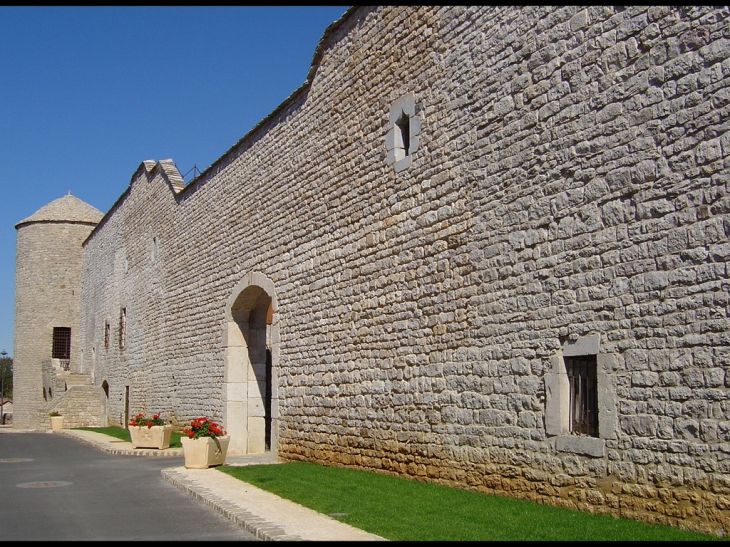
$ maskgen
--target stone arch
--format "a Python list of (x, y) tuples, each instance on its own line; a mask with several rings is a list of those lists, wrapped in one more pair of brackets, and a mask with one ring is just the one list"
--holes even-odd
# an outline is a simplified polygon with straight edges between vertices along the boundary
[(250, 271), (234, 288), (227, 302), (223, 338), (225, 355), (223, 423), (231, 438), (228, 452), (233, 455), (265, 452), (269, 450), (275, 454), (277, 450), (278, 410), (277, 377), (279, 349), (279, 339), (276, 295), (273, 282), (263, 274)]

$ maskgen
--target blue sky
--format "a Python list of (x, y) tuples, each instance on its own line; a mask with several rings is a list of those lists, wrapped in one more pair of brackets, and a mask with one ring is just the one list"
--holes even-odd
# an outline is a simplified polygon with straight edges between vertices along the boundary
[(326, 27), (346, 12), (346, 6), (274, 6), (161, 7), (127, 6), (68, 7), (38, 6), (25, 7), (1, 6), (0, 11), (0, 263), (0, 348), (13, 355), (14, 282), (16, 223), (69, 192), (105, 213), (125, 189), (138, 165), (145, 160), (173, 159), (183, 176), (194, 167), (205, 169), (304, 82), (316, 47)]

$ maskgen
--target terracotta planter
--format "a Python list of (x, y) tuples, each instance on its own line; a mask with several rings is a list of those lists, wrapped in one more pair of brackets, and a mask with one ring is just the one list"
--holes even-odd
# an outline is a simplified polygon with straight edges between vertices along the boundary
[(208, 437), (203, 437), (196, 439), (192, 439), (182, 436), (181, 441), (184, 453), (185, 467), (191, 469), (204, 469), (210, 467), (224, 464), (230, 439), (228, 436), (214, 438)]
[(170, 439), (173, 428), (172, 424), (171, 425), (155, 426), (150, 427), (144, 426), (128, 426), (133, 448), (150, 448), (165, 449), (170, 447)]
[(51, 426), (52, 430), (61, 430), (63, 426), (63, 416), (51, 416), (50, 418)]

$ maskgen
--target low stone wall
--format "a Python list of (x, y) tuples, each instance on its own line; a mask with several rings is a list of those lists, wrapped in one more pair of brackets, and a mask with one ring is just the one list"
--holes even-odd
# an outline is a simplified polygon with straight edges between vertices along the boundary
[(56, 394), (53, 400), (42, 412), (39, 419), (40, 427), (50, 429), (50, 420), (48, 413), (52, 411), (59, 412), (64, 418), (64, 428), (85, 427), (105, 427), (107, 423), (102, 423), (102, 419), (106, 415), (105, 394), (99, 386), (70, 386), (68, 390)]

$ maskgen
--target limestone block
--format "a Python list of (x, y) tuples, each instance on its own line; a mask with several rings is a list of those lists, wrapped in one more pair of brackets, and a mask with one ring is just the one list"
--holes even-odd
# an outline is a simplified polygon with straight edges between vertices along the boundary
[(250, 362), (248, 369), (249, 380), (266, 381), (266, 365), (265, 361), (259, 361), (257, 362)]
[(230, 346), (225, 348), (225, 354), (226, 364), (224, 378), (224, 382), (244, 382), (248, 381), (249, 368), (248, 363), (248, 352), (247, 348), (238, 346)]
[(248, 387), (250, 382), (230, 382), (225, 384), (225, 388), (224, 395), (226, 401), (245, 401), (248, 399), (249, 391)]
[(228, 321), (223, 330), (222, 346), (226, 347), (246, 347), (247, 343), (239, 326), (235, 321)]
[(247, 448), (248, 453), (263, 453), (265, 450), (265, 421), (263, 417), (249, 417), (248, 447)]

